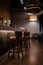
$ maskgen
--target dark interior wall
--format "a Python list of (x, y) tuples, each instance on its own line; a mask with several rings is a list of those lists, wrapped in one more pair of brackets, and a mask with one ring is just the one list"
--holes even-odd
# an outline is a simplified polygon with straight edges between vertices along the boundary
[(11, 0), (0, 0), (0, 18), (1, 16), (4, 20), (5, 17), (5, 19), (9, 19), (10, 18), (10, 14), (11, 6)]
[(13, 14), (12, 18), (13, 16), (12, 20), (13, 18), (12, 23), (14, 22), (17, 27), (25, 27), (23, 28), (27, 29), (28, 32), (29, 30), (31, 36), (33, 33), (39, 33), (40, 31), (40, 26), (39, 21), (37, 21), (33, 22), (29, 21), (29, 15), (28, 15), (25, 13), (13, 13)]
[(11, 0), (0, 0), (0, 7), (3, 8), (3, 7), (6, 8), (10, 8), (11, 4)]
[(12, 24), (14, 22), (16, 25), (21, 26), (25, 26), (25, 24), (29, 22), (29, 16), (24, 13), (13, 13), (12, 16)]
[(43, 12), (39, 17), (39, 21), (41, 26), (43, 26)]
[[(10, 19), (10, 12), (11, 4), (11, 0), (0, 0), (0, 17), (2, 17), (4, 19)], [(0, 56), (6, 53), (8, 50), (7, 44), (9, 44), (7, 42), (3, 42), (3, 41), (0, 37)], [(2, 34), (1, 36), (3, 36)], [(5, 38), (5, 35), (4, 36)]]
[(8, 9), (4, 8), (2, 9), (0, 9), (0, 17), (2, 17), (4, 19), (10, 19), (10, 14)]
[(42, 32), (43, 34), (43, 13), (39, 16), (40, 28), (40, 32)]

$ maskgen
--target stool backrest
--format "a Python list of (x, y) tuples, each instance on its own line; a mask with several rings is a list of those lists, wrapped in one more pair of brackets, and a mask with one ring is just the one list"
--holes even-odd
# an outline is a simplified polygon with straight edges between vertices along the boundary
[(20, 31), (16, 31), (16, 38), (19, 39), (22, 37), (22, 32)]
[(29, 37), (30, 33), (28, 32), (24, 32), (24, 36), (27, 36), (28, 35)]

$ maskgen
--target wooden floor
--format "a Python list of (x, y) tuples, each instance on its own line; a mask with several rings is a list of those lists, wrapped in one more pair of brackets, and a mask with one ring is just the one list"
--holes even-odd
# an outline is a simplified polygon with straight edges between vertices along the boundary
[(30, 43), (30, 47), (26, 53), (24, 53), (24, 56), (23, 61), (20, 53), (20, 60), (18, 62), (16, 55), (16, 53), (14, 57), (6, 58), (5, 56), (6, 60), (5, 58), (3, 62), (2, 60), (2, 64), (0, 60), (0, 65), (43, 65), (43, 43), (39, 43), (36, 41), (32, 41), (31, 39)]

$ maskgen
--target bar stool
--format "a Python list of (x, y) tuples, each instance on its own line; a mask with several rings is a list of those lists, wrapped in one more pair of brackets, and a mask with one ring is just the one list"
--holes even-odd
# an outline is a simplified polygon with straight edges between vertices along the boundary
[[(16, 38), (13, 37), (15, 36), (10, 36), (8, 33), (7, 37), (7, 41), (6, 39), (8, 50), (8, 57), (9, 59), (11, 52), (13, 55), (14, 57), (14, 49), (16, 45), (15, 43), (16, 39)], [(11, 51), (11, 49), (12, 49), (12, 50)]]
[(21, 51), (22, 57), (23, 60), (23, 50), (22, 43), (23, 45), (22, 36), (22, 31), (16, 31), (16, 42), (17, 48), (18, 52), (17, 50), (18, 54), (18, 61), (19, 59), (19, 54)]
[[(29, 40), (30, 36), (30, 33), (28, 32), (24, 32), (24, 42), (25, 52), (28, 48), (28, 43), (29, 45), (30, 48), (30, 38)], [(28, 42), (27, 43), (27, 41), (28, 41)]]
[[(8, 45), (8, 49), (9, 53), (8, 54), (8, 59), (10, 57), (10, 53), (12, 53), (13, 54), (13, 58), (14, 56), (14, 50), (16, 46), (16, 41), (15, 43), (16, 39), (12, 38), (14, 39), (10, 39), (8, 42), (9, 44)], [(11, 51), (11, 49), (12, 49), (12, 50)]]
[[(13, 57), (15, 52), (16, 53), (19, 54), (17, 56), (19, 61), (20, 56), (19, 56), (21, 52), (22, 56), (22, 60), (23, 58), (23, 50), (22, 43), (23, 45), (22, 36), (22, 31), (16, 31), (15, 33), (16, 39), (15, 40), (13, 39), (8, 42), (9, 44), (8, 43), (9, 47), (8, 51), (9, 49), (8, 58), (10, 55), (10, 53), (13, 53)], [(11, 52), (11, 47), (13, 50), (13, 52)], [(16, 50), (18, 51), (15, 51)]]

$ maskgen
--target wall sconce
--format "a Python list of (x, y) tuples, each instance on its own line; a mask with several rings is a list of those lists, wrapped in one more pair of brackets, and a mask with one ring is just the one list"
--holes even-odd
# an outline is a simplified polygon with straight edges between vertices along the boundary
[(11, 22), (11, 20), (9, 19), (7, 20), (6, 18), (3, 23), (5, 25), (10, 26)]

